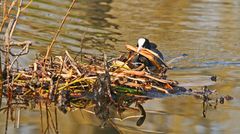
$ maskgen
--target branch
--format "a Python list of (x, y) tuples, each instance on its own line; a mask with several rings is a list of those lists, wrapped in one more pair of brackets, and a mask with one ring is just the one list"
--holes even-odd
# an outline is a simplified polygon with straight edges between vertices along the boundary
[(51, 43), (48, 47), (47, 53), (46, 53), (45, 57), (45, 61), (46, 63), (46, 59), (47, 59), (52, 48), (52, 47), (56, 41), (56, 40), (59, 35), (64, 23), (65, 23), (65, 22), (67, 18), (70, 13), (70, 11), (74, 5), (76, 1), (77, 0), (73, 0), (70, 6), (63, 19), (60, 26), (55, 34), (53, 39)]

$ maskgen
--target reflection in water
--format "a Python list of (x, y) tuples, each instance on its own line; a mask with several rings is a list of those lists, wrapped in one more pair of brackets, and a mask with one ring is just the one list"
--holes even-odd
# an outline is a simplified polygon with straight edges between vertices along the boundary
[[(107, 18), (112, 19), (116, 18), (109, 14), (107, 13), (109, 12), (111, 8), (109, 5), (111, 2), (112, 4), (112, 0), (101, 0), (103, 1), (95, 0), (92, 0), (88, 1), (84, 1), (80, 2), (75, 6), (81, 8), (77, 8), (75, 9), (79, 10), (79, 14), (76, 14), (82, 17), (81, 18), (81, 19), (88, 22), (90, 27), (91, 26), (98, 28), (96, 29), (109, 28), (117, 28), (118, 26), (118, 25), (111, 23), (106, 20)], [(85, 4), (84, 5), (84, 6), (81, 5)]]
[[(148, 110), (146, 121), (140, 128), (135, 126), (136, 120), (133, 119), (121, 122), (116, 121), (122, 131), (129, 133), (144, 133), (148, 132), (161, 133), (238, 133), (240, 129), (237, 125), (240, 119), (239, 111), (240, 111), (239, 95), (240, 85), (239, 83), (240, 77), (239, 67), (240, 57), (239, 53), (240, 49), (239, 34), (240, 36), (240, 4), (239, 0), (227, 0), (223, 1), (215, 0), (197, 0), (193, 1), (185, 0), (153, 0), (149, 1), (131, 0), (82, 0), (77, 3), (72, 11), (69, 19), (65, 25), (61, 35), (54, 50), (54, 54), (61, 54), (63, 49), (70, 49), (73, 53), (79, 51), (80, 41), (84, 32), (86, 32), (86, 38), (84, 44), (84, 52), (88, 52), (96, 54), (100, 51), (109, 51), (109, 54), (113, 54), (118, 51), (125, 50), (124, 46), (124, 42), (131, 44), (136, 44), (136, 39), (142, 36), (146, 37), (160, 45), (157, 47), (160, 48), (167, 59), (186, 53), (189, 55), (188, 59), (175, 64), (177, 68), (169, 73), (169, 78), (178, 80), (181, 83), (192, 79), (202, 82), (205, 76), (218, 75), (218, 82), (214, 85), (210, 86), (211, 89), (215, 89), (221, 94), (226, 94), (233, 95), (235, 99), (223, 105), (219, 105), (218, 109), (207, 112), (207, 119), (203, 118), (201, 114), (201, 101), (189, 96), (155, 99), (150, 101), (143, 106)], [(39, 0), (33, 2), (31, 6), (23, 13), (19, 24), (15, 33), (15, 39), (24, 40), (30, 39), (34, 42), (33, 53), (40, 53), (44, 54), (46, 45), (48, 45), (62, 18), (70, 2), (65, 0)], [(98, 127), (99, 123), (93, 116), (83, 112), (76, 111), (71, 114), (65, 115), (61, 114), (60, 122), (61, 128), (61, 132), (66, 133), (115, 133), (114, 129), (101, 129)], [(21, 131), (40, 132), (39, 128), (39, 113), (26, 112), (23, 116)], [(24, 133), (17, 129), (11, 129), (11, 133)], [(0, 130), (3, 130), (4, 126), (3, 122), (0, 122)], [(25, 60), (33, 60), (29, 57), (25, 57)], [(35, 119), (33, 120), (29, 119), (29, 115)], [(4, 120), (3, 116), (0, 116), (0, 120)], [(192, 87), (196, 89), (200, 89), (200, 87)]]
[[(119, 33), (115, 30), (118, 29), (118, 25), (108, 22), (107, 19), (112, 19), (116, 18), (112, 15), (108, 14), (111, 8), (109, 5), (113, 1), (111, 0), (101, 0), (103, 1), (95, 0), (92, 0), (88, 1), (84, 1), (78, 2), (78, 4), (74, 7), (78, 7), (75, 9), (79, 12), (77, 12), (76, 16), (78, 16), (87, 23), (81, 24), (85, 27), (90, 27), (94, 29), (96, 29), (96, 31), (93, 30), (93, 32), (91, 36), (86, 37), (85, 42), (84, 41), (85, 46), (92, 49), (93, 48), (97, 49), (101, 51), (104, 50), (104, 51), (113, 50), (114, 48), (114, 43), (119, 40), (118, 39), (111, 36), (118, 35)], [(89, 33), (86, 28), (86, 31), (79, 31), (82, 33), (86, 32)], [(103, 30), (101, 31), (98, 30)]]
[[(70, 16), (65, 24), (57, 43), (54, 49), (54, 54), (60, 54), (62, 49), (69, 49), (76, 52), (79, 50), (81, 39), (84, 33), (86, 33), (83, 48), (88, 52), (94, 48), (99, 51), (106, 50), (104, 51), (114, 50), (114, 45), (113, 47), (114, 42), (119, 41), (113, 36), (120, 34), (115, 30), (119, 27), (116, 24), (108, 22), (107, 19), (115, 18), (107, 12), (112, 8), (108, 5), (113, 1), (111, 0), (105, 0), (101, 1), (97, 0), (92, 0), (90, 1), (79, 1), (75, 4), (74, 8), (71, 12)], [(31, 39), (34, 43), (33, 49), (37, 49), (40, 53), (44, 54), (45, 50), (41, 47), (49, 44), (55, 32), (60, 24), (61, 20), (65, 14), (70, 3), (70, 1), (61, 0), (59, 1), (50, 1), (44, 0), (42, 1), (34, 1), (30, 7), (24, 12), (23, 12), (16, 30), (15, 33), (16, 39), (27, 40)]]

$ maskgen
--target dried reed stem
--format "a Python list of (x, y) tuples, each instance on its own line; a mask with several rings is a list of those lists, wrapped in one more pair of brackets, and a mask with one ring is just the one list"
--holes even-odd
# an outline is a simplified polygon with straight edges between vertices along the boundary
[[(0, 109), (2, 105), (2, 103), (3, 89), (3, 78), (2, 67), (0, 64)], [(1, 60), (1, 55), (0, 58), (0, 63), (2, 63)]]
[(10, 109), (8, 106), (7, 111), (6, 115), (7, 113), (6, 117), (5, 128), (5, 134), (7, 134), (8, 128), (8, 122)]
[(4, 47), (6, 51), (4, 54), (5, 58), (5, 67), (4, 69), (6, 73), (6, 78), (7, 86), (8, 84), (6, 91), (7, 89), (7, 98), (8, 96), (7, 105), (8, 105), (6, 118), (5, 129), (5, 133), (7, 134), (8, 126), (8, 122), (10, 109), (11, 105), (12, 97), (12, 91), (10, 87), (10, 71), (9, 66), (10, 60), (9, 56), (10, 52), (10, 32), (14, 23), (14, 20), (10, 20), (9, 25), (8, 23), (8, 28), (6, 30), (4, 40), (5, 40), (4, 45)]
[(58, 127), (58, 120), (57, 107), (56, 108), (57, 100), (56, 102), (57, 98), (57, 90), (59, 86), (60, 75), (62, 72), (64, 64), (64, 60), (61, 64), (60, 70), (58, 78), (56, 82), (56, 86), (54, 90), (55, 102), (54, 106), (55, 105), (54, 111), (56, 112), (54, 112), (55, 116), (55, 124), (56, 126), (55, 130), (56, 134), (60, 133), (59, 132)]
[(23, 0), (20, 0), (20, 1), (17, 7), (18, 11), (17, 9), (17, 13), (15, 17), (15, 21), (11, 30), (10, 35), (10, 40), (12, 36), (14, 31), (17, 24), (17, 22), (19, 18), (21, 11), (22, 4)]
[(42, 108), (42, 104), (43, 103), (39, 102), (40, 112), (40, 116), (41, 120), (40, 118), (41, 122), (41, 133), (43, 134), (44, 133), (43, 126), (43, 115)]
[(3, 11), (2, 12), (3, 14), (2, 15), (3, 19), (0, 27), (0, 32), (1, 32), (6, 19), (7, 9), (7, 1), (9, 0), (4, 0), (3, 4), (2, 2), (2, 7)]
[(59, 134), (58, 125), (58, 119), (57, 108), (56, 105), (54, 109), (55, 117), (55, 123), (56, 127), (55, 130), (56, 134)]
[(47, 126), (44, 133), (45, 134), (49, 133), (49, 129), (50, 127), (49, 124), (50, 126), (49, 119), (49, 115), (48, 111), (49, 111), (47, 102), (45, 102), (46, 114), (46, 120)]
[(17, 1), (17, 0), (12, 1), (12, 2), (7, 12), (7, 0), (5, 0), (3, 6), (3, 18), (2, 22), (0, 26), (0, 32), (2, 32), (3, 27), (5, 23), (9, 17), (9, 15), (11, 12)]
[(81, 60), (80, 58), (81, 63), (82, 61), (83, 56), (82, 58), (83, 55), (82, 53), (83, 49), (83, 45), (86, 33), (87, 32), (84, 32), (81, 38), (80, 47), (80, 52), (77, 52), (79, 53), (75, 56), (74, 60), (76, 60), (76, 58), (80, 55)]
[[(8, 86), (7, 87), (7, 98), (8, 96), (7, 104), (8, 106), (6, 120), (5, 129), (5, 133), (7, 133), (8, 126), (9, 112), (10, 108), (11, 110), (12, 94), (12, 90), (10, 86), (10, 48), (11, 50), (10, 44), (12, 35), (17, 23), (17, 21), (20, 15), (22, 3), (22, 0), (20, 0), (19, 4), (18, 5), (18, 10), (15, 19), (10, 20), (10, 21), (7, 28), (5, 33), (4, 50), (6, 51), (4, 55), (5, 55), (5, 69), (4, 67), (6, 74), (6, 81)], [(9, 14), (11, 10), (11, 9), (15, 4), (12, 2), (11, 6), (7, 15), (6, 16), (7, 6), (6, 2), (5, 0), (4, 13), (4, 18), (8, 18)], [(2, 24), (4, 25), (4, 21)]]
[[(12, 8), (15, 4), (12, 4), (15, 2), (13, 1), (10, 7), (8, 13), (7, 10), (7, 2), (9, 1), (5, 0), (3, 4), (2, 2), (3, 15), (3, 19), (0, 27), (0, 32), (2, 32), (2, 29), (4, 25), (6, 20), (7, 20), (8, 16), (8, 15), (10, 12)], [(10, 20), (7, 30), (6, 28), (5, 37), (5, 45), (4, 43), (5, 47), (4, 45), (5, 50), (8, 50), (6, 49), (10, 41), (9, 36), (10, 31), (12, 24), (10, 23), (12, 23)], [(2, 88), (3, 80), (3, 75), (2, 68), (2, 64), (0, 64), (0, 89), (1, 87), (0, 92), (0, 108), (1, 106), (2, 102), (3, 86)], [(5, 57), (5, 62), (6, 64), (6, 59), (8, 58)], [(4, 53), (4, 54), (6, 57), (7, 53)], [(1, 60), (1, 55), (0, 57), (0, 62)], [(6, 67), (5, 68), (6, 70)]]
[(16, 114), (17, 114), (16, 127), (17, 128), (19, 128), (20, 124), (20, 120), (21, 112), (21, 108), (17, 108)]
[(52, 128), (53, 128), (55, 133), (57, 133), (57, 130), (55, 125), (54, 122), (52, 115), (50, 110), (48, 110), (48, 112), (52, 126)]
[(28, 7), (30, 6), (33, 0), (31, 0), (27, 3), (29, 4), (25, 4), (27, 5), (21, 9), (23, 10), (20, 11), (23, 11)]
[(46, 61), (46, 60), (48, 57), (53, 46), (56, 41), (56, 40), (60, 33), (64, 23), (65, 23), (65, 22), (67, 18), (70, 13), (70, 12), (76, 1), (77, 0), (72, 0), (72, 2), (65, 15), (58, 29), (53, 38), (51, 43), (48, 47), (47, 52), (45, 56), (45, 63)]

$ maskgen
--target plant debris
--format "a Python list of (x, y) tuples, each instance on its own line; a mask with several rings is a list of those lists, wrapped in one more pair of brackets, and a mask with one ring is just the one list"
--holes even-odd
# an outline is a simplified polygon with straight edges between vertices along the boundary
[[(12, 95), (14, 100), (19, 103), (29, 105), (34, 102), (36, 105), (40, 102), (45, 102), (49, 105), (52, 103), (57, 105), (58, 109), (64, 113), (77, 109), (86, 109), (94, 107), (93, 113), (102, 121), (102, 127), (109, 119), (113, 118), (110, 113), (112, 108), (117, 109), (117, 112), (121, 118), (121, 113), (128, 109), (135, 103), (137, 108), (139, 109), (140, 117), (137, 122), (137, 126), (142, 125), (146, 117), (146, 113), (141, 104), (153, 97), (160, 97), (164, 96), (185, 94), (189, 95), (191, 94), (203, 99), (204, 103), (204, 116), (210, 99), (209, 96), (215, 92), (205, 88), (203, 92), (199, 92), (184, 88), (185, 87), (179, 87), (177, 81), (167, 79), (166, 73), (169, 68), (166, 64), (160, 65), (154, 59), (155, 55), (151, 52), (149, 50), (143, 49), (139, 53), (147, 57), (152, 63), (157, 65), (157, 71), (149, 72), (144, 65), (141, 68), (132, 66), (132, 58), (137, 55), (135, 47), (127, 45), (129, 52), (115, 59), (107, 59), (106, 55), (98, 59), (87, 55), (83, 57), (83, 61), (79, 63), (78, 61), (73, 59), (69, 53), (65, 50), (65, 56), (59, 56), (51, 57), (47, 59), (43, 58), (38, 58), (28, 69), (12, 71), (10, 78), (10, 84), (4, 83), (3, 87), (6, 95), (6, 88), (9, 87), (12, 89)], [(157, 96), (152, 96), (151, 93), (157, 93)], [(220, 99), (220, 104), (224, 101)]]

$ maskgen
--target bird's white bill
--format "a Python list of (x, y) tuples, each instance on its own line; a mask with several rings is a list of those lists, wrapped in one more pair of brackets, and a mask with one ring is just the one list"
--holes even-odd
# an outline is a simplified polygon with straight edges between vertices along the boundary
[(138, 50), (137, 48), (137, 53), (139, 53), (142, 48), (143, 47), (139, 45)]

